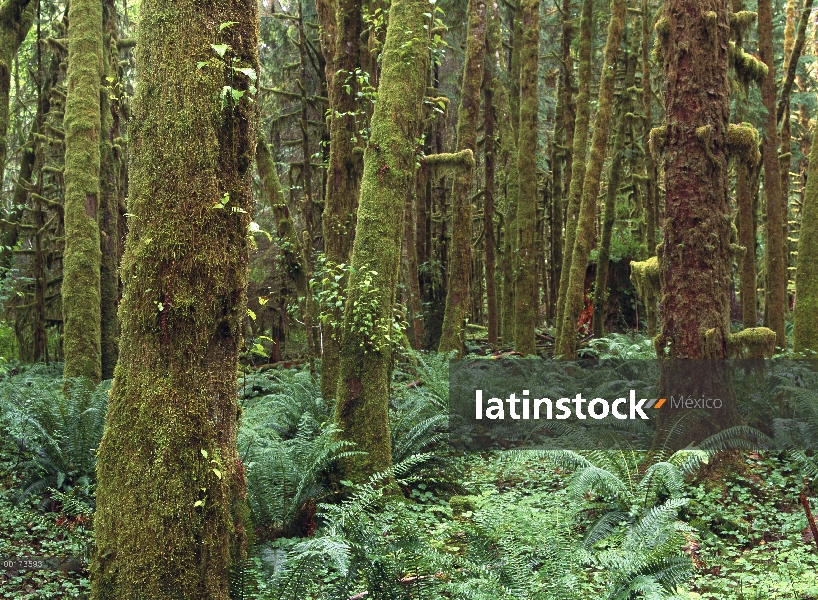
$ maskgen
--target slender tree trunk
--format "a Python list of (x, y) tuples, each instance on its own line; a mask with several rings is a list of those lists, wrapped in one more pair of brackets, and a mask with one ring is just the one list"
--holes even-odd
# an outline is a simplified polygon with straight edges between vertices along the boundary
[(19, 48), (29, 31), (34, 21), (38, 4), (38, 0), (3, 0), (0, 4), (0, 187), (2, 187), (7, 156), (7, 133), (9, 122), (9, 105), (10, 97), (12, 64)]
[[(449, 284), (447, 292), (442, 335), (439, 346), (439, 352), (456, 351), (458, 356), (462, 354), (465, 342), (465, 322), (469, 305), (469, 291), (471, 263), (472, 207), (471, 199), (474, 167), (473, 158), (471, 164), (457, 170), (454, 176), (452, 215), (453, 213), (452, 236), (448, 257)], [(486, 0), (469, 0), (467, 43), (457, 129), (457, 151), (470, 150), (474, 155), (477, 145), (477, 130), (486, 47)]]
[[(814, 133), (809, 160), (809, 166), (798, 245), (798, 257), (796, 279), (796, 295), (794, 311), (793, 338), (795, 352), (818, 351), (818, 134)], [(809, 358), (816, 358), (812, 354)]]
[(344, 319), (340, 355), (341, 359), (337, 391), (336, 420), (344, 438), (355, 442), (367, 455), (349, 457), (342, 462), (341, 468), (345, 478), (360, 482), (391, 464), (391, 447), (388, 418), (388, 400), (392, 351), (393, 309), (399, 273), (403, 216), (407, 190), (415, 176), (415, 135), (420, 125), (428, 64), (428, 38), (419, 32), (427, 31), (429, 4), (424, 0), (393, 0), (389, 12), (389, 22), (382, 57), (382, 72), (371, 127), (371, 135), (365, 154), (356, 232)]
[(762, 99), (766, 111), (763, 147), (764, 185), (767, 204), (767, 220), (766, 225), (767, 243), (765, 260), (766, 266), (765, 299), (765, 325), (777, 333), (776, 346), (786, 347), (784, 320), (786, 296), (783, 228), (785, 224), (785, 203), (781, 191), (780, 167), (778, 155), (779, 146), (776, 119), (776, 72), (773, 48), (772, 15), (771, 0), (758, 0), (758, 38), (760, 58), (768, 67), (767, 75), (761, 87)]
[(536, 277), (535, 234), (537, 230), (537, 205), (538, 201), (536, 168), (538, 104), (537, 78), (539, 29), (539, 0), (521, 0), (522, 39), (520, 39), (520, 84), (518, 148), (519, 197), (517, 207), (517, 225), (518, 251), (515, 272), (515, 316), (514, 349), (524, 355), (536, 354), (535, 338), (536, 316)]
[[(355, 90), (345, 91), (348, 77), (354, 81), (353, 72), (360, 66), (361, 0), (339, 0), (336, 18), (337, 26), (337, 43), (332, 47), (333, 61), (327, 61), (327, 75), (330, 105), (330, 150), (326, 191), (324, 201), (323, 222), (324, 251), (328, 262), (335, 265), (348, 264), (354, 240), (354, 212), (357, 203), (360, 177), (360, 160), (354, 153), (357, 130), (355, 113), (357, 112)], [(340, 340), (341, 309), (333, 307), (331, 320), (323, 324), (323, 349), (321, 367), (321, 385), (323, 397), (328, 400), (334, 398), (338, 376)], [(347, 283), (345, 277), (339, 284), (343, 287)]]
[[(229, 568), (243, 557), (243, 526), (234, 510), (243, 502), (244, 470), (236, 451), (237, 406), (236, 385), (238, 354), (242, 339), (249, 257), (248, 231), (252, 206), (251, 173), (255, 142), (256, 104), (251, 102), (250, 77), (231, 71), (233, 66), (258, 70), (258, 21), (256, 0), (179, 0), (169, 3), (158, 0), (143, 0), (140, 7), (137, 89), (134, 105), (129, 193), (130, 225), (122, 267), (124, 290), (120, 312), (122, 327), (119, 358), (110, 395), (105, 433), (98, 452), (97, 506), (94, 520), (96, 545), (92, 567), (92, 599), (191, 600), (229, 600)], [(244, 97), (223, 108), (218, 100), (226, 81)], [(229, 47), (222, 60), (210, 45), (215, 41)]]
[(551, 154), (552, 174), (553, 181), (550, 216), (551, 223), (550, 234), (551, 255), (549, 276), (550, 280), (548, 301), (550, 305), (549, 312), (555, 311), (563, 258), (563, 233), (565, 208), (564, 203), (565, 190), (563, 184), (563, 175), (570, 181), (570, 173), (568, 169), (568, 162), (570, 151), (569, 129), (573, 129), (571, 104), (572, 96), (572, 85), (573, 61), (571, 55), (571, 46), (574, 32), (576, 28), (571, 19), (572, 0), (563, 0), (561, 11), (562, 15), (561, 61), (559, 69), (558, 96), (555, 112), (554, 141)]
[(417, 221), (414, 214), (418, 197), (417, 192), (419, 188), (418, 180), (423, 180), (421, 176), (415, 178), (414, 184), (410, 184), (405, 201), (403, 246), (406, 262), (406, 275), (408, 291), (409, 309), (411, 321), (412, 347), (416, 350), (422, 349), (424, 336), (422, 315), (421, 294), (419, 280), (417, 248), (417, 238), (415, 226)]
[(101, 123), (100, 102), (100, 81), (102, 77), (102, 3), (98, 0), (74, 0), (69, 7), (67, 94), (64, 125), (65, 133), (65, 201), (64, 205), (65, 247), (63, 263), (62, 303), (64, 330), (63, 345), (66, 359), (64, 373), (66, 378), (82, 376), (98, 382), (101, 377), (100, 231), (98, 227)]
[(495, 160), (494, 105), (493, 84), (489, 65), (490, 59), (486, 63), (486, 68), (484, 76), (484, 113), (485, 165), (484, 170), (485, 184), (483, 218), (485, 257), (485, 272), (487, 307), (487, 319), (488, 341), (492, 349), (498, 349), (498, 329), (495, 260), (496, 243), (494, 225), (495, 201)]
[(657, 343), (658, 354), (672, 358), (725, 358), (729, 330), (730, 232), (727, 171), (727, 133), (729, 114), (729, 84), (727, 74), (730, 12), (728, 0), (669, 0), (665, 5), (665, 26), (668, 30), (664, 69), (667, 83), (664, 154), (665, 176), (665, 236), (660, 257), (663, 329)]
[[(648, 0), (642, 0), (642, 42), (641, 46), (642, 64), (642, 82), (643, 134), (642, 143), (644, 154), (646, 176), (645, 187), (646, 231), (647, 253), (648, 258), (656, 255), (656, 230), (658, 226), (657, 219), (658, 189), (657, 188), (658, 174), (656, 162), (649, 148), (649, 139), (652, 126), (652, 101), (653, 95), (650, 68), (650, 58), (652, 33), (650, 26), (650, 6)], [(656, 335), (655, 326), (653, 331), (649, 330), (648, 334), (652, 337)]]
[(595, 277), (594, 297), (593, 332), (595, 337), (601, 337), (605, 335), (605, 328), (606, 308), (608, 293), (607, 285), (609, 269), (611, 242), (615, 217), (616, 199), (621, 178), (625, 145), (625, 139), (631, 119), (629, 94), (628, 90), (634, 85), (636, 61), (636, 54), (629, 54), (626, 58), (627, 66), (623, 89), (623, 100), (619, 108), (619, 118), (612, 151), (612, 157), (608, 172), (608, 178), (601, 237)]
[[(556, 323), (557, 330), (556, 343), (559, 344), (563, 329), (565, 301), (569, 278), (581, 198), (586, 169), (587, 144), (589, 135), (590, 109), (591, 60), (593, 29), (593, 0), (583, 0), (580, 25), (578, 78), (579, 87), (577, 96), (572, 155), (571, 181), (567, 192), (569, 198), (566, 217), (564, 245), (564, 251), (557, 300)], [(567, 335), (575, 336), (573, 325)]]
[(101, 371), (103, 379), (112, 379), (118, 356), (118, 330), (117, 310), (119, 299), (119, 278), (118, 274), (119, 254), (118, 224), (119, 186), (119, 152), (114, 152), (114, 140), (119, 137), (118, 100), (116, 96), (119, 82), (118, 71), (119, 53), (117, 49), (118, 32), (114, 0), (105, 0), (103, 6), (103, 77), (101, 81), (100, 107), (101, 123), (100, 148), (100, 196), (99, 219), (101, 250), (100, 286), (101, 350)]
[(609, 23), (601, 81), (591, 149), (585, 177), (582, 183), (583, 188), (570, 268), (568, 272), (569, 279), (565, 297), (562, 331), (556, 346), (556, 355), (566, 358), (576, 358), (577, 342), (575, 332), (577, 320), (583, 304), (585, 278), (590, 252), (594, 242), (597, 202), (612, 113), (617, 61), (625, 22), (626, 6), (625, 0), (611, 0), (611, 19)]

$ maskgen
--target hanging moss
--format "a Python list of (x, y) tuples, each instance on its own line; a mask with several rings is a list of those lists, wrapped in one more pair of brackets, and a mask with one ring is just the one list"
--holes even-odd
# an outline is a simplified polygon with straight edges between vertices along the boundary
[(727, 140), (727, 144), (731, 157), (737, 158), (748, 167), (755, 167), (761, 159), (759, 147), (760, 141), (758, 130), (752, 125), (748, 123), (728, 125)]
[(818, 137), (814, 134), (809, 159), (809, 169), (806, 186), (798, 245), (796, 280), (796, 297), (794, 310), (793, 339), (795, 352), (818, 352), (818, 141)]
[(731, 26), (731, 37), (744, 36), (756, 22), (758, 13), (750, 11), (739, 11), (731, 14), (730, 24)]
[(405, 201), (408, 187), (415, 176), (415, 141), (405, 133), (417, 131), (421, 121), (429, 55), (427, 36), (418, 34), (427, 22), (428, 3), (424, 0), (393, 0), (389, 10), (389, 19), (381, 62), (382, 66), (378, 97), (371, 123), (371, 137), (365, 154), (356, 232), (341, 341), (339, 378), (337, 383), (335, 419), (344, 439), (355, 442), (367, 454), (350, 457), (341, 462), (341, 470), (347, 479), (361, 481), (391, 465), (391, 447), (388, 417), (390, 372), (392, 357), (393, 308), (399, 272)]
[(667, 126), (660, 126), (650, 130), (649, 139), (649, 148), (655, 159), (659, 160), (664, 150), (667, 134)]
[(69, 15), (70, 24), (65, 119), (65, 199), (64, 203), (65, 243), (62, 290), (64, 369), (66, 378), (83, 376), (98, 382), (101, 378), (100, 283), (101, 251), (98, 225), (101, 121), (100, 102), (100, 83), (102, 76), (102, 3), (98, 0), (76, 0), (70, 4)]
[(746, 52), (734, 42), (730, 41), (728, 46), (729, 52), (730, 64), (734, 68), (739, 79), (745, 88), (752, 82), (761, 84), (767, 76), (768, 67), (765, 63), (754, 56)]
[(472, 235), (472, 202), (471, 198), (474, 169), (474, 153), (477, 148), (477, 132), (484, 67), (486, 42), (486, 0), (470, 0), (468, 6), (467, 42), (457, 126), (457, 146), (460, 153), (439, 158), (443, 165), (457, 163), (463, 166), (455, 172), (452, 194), (452, 238), (448, 248), (448, 267), (449, 275), (443, 325), (439, 346), (439, 352), (456, 352), (460, 356), (465, 346), (464, 327), (469, 308), (470, 278), (472, 267), (471, 249)]
[(776, 343), (776, 335), (774, 331), (764, 327), (745, 329), (735, 334), (729, 334), (727, 341), (727, 358), (748, 359), (771, 359), (775, 351)]
[(442, 153), (427, 155), (423, 158), (424, 164), (441, 169), (453, 171), (458, 171), (464, 169), (473, 169), (475, 166), (474, 154), (472, 150), (468, 148), (458, 152), (452, 153)]
[[(254, 0), (144, 0), (140, 3), (139, 44), (136, 54), (137, 85), (130, 130), (129, 229), (121, 268), (123, 284), (120, 348), (97, 465), (98, 479), (94, 525), (96, 546), (91, 567), (92, 600), (145, 600), (228, 600), (230, 564), (241, 561), (244, 536), (241, 510), (245, 471), (236, 452), (238, 355), (246, 312), (245, 293), (248, 277), (252, 173), (257, 105), (248, 101), (250, 78), (229, 74), (230, 63), (258, 71), (258, 3)], [(219, 96), (226, 81), (245, 94), (240, 102), (223, 110)], [(226, 64), (213, 64), (215, 42), (229, 46)], [(86, 15), (101, 4), (91, 1)], [(72, 12), (84, 2), (71, 0)], [(71, 17), (71, 29), (83, 19)], [(219, 32), (219, 22), (233, 24)], [(196, 68), (199, 62), (211, 62), (206, 68)]]

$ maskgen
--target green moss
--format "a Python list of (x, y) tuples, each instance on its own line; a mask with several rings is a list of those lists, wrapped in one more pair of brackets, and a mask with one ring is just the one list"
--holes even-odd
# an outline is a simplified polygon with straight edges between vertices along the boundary
[(101, 126), (100, 83), (102, 76), (102, 4), (97, 0), (78, 0), (71, 3), (69, 14), (71, 29), (69, 41), (67, 84), (68, 88), (64, 122), (65, 134), (65, 199), (64, 203), (65, 239), (62, 292), (63, 338), (66, 378), (84, 376), (96, 381), (101, 379), (100, 281), (101, 250), (98, 224)]
[[(583, 0), (580, 24), (578, 81), (579, 89), (576, 101), (576, 108), (572, 154), (573, 158), (570, 186), (567, 191), (568, 199), (564, 243), (564, 249), (558, 293), (556, 315), (557, 343), (561, 337), (564, 319), (565, 303), (569, 280), (581, 200), (583, 182), (585, 178), (587, 147), (589, 134), (590, 112), (591, 52), (593, 33), (593, 0)], [(574, 336), (573, 328), (569, 335)]]
[(796, 296), (794, 312), (793, 337), (794, 351), (799, 352), (818, 352), (818, 144), (814, 135), (809, 158), (809, 169), (804, 199), (801, 227), (799, 235), (796, 280)]
[(399, 272), (404, 211), (408, 184), (415, 176), (415, 142), (406, 132), (416, 132), (421, 124), (428, 61), (427, 38), (416, 33), (423, 30), (429, 5), (423, 0), (393, 0), (389, 12), (389, 19), (382, 57), (382, 68), (378, 97), (371, 123), (371, 135), (365, 157), (350, 280), (344, 317), (340, 354), (340, 366), (336, 397), (336, 423), (343, 432), (343, 438), (354, 442), (368, 454), (346, 458), (340, 467), (348, 479), (360, 481), (392, 464), (388, 414), (393, 309)]
[(752, 82), (761, 84), (767, 76), (768, 66), (763, 62), (754, 56), (746, 52), (732, 41), (729, 41), (728, 55), (732, 66), (735, 70), (740, 82), (746, 87)]
[(577, 351), (575, 330), (584, 295), (584, 283), (590, 252), (594, 243), (597, 203), (605, 154), (612, 118), (616, 68), (625, 21), (626, 0), (611, 0), (611, 17), (609, 24), (597, 108), (594, 123), (594, 130), (587, 170), (584, 179), (575, 239), (573, 247), (567, 247), (565, 252), (573, 251), (568, 275), (569, 279), (566, 291), (561, 331), (555, 350), (556, 355), (575, 360)]
[(538, 96), (537, 84), (539, 25), (539, 2), (535, 0), (521, 0), (520, 4), (523, 37), (521, 41), (520, 55), (521, 71), (518, 147), (524, 151), (518, 152), (519, 193), (517, 207), (517, 239), (519, 244), (515, 269), (515, 296), (514, 349), (524, 355), (536, 355), (535, 338), (536, 316), (536, 255), (535, 234), (537, 230), (537, 209), (538, 197), (536, 163), (537, 148)]
[[(226, 43), (237, 64), (258, 70), (257, 2), (251, 0), (232, 2), (143, 0), (140, 5), (139, 40), (136, 57), (138, 80), (130, 130), (129, 230), (122, 264), (123, 296), (119, 313), (121, 321), (120, 352), (110, 396), (105, 433), (98, 450), (95, 528), (96, 548), (91, 568), (92, 599), (193, 600), (228, 600), (230, 562), (241, 559), (243, 537), (240, 510), (244, 486), (243, 467), (236, 453), (237, 402), (236, 380), (248, 275), (252, 169), (255, 141), (256, 105), (244, 101), (224, 111), (218, 99), (229, 69), (197, 68), (197, 62), (214, 59), (213, 43)], [(250, 81), (236, 76), (232, 86), (246, 91)], [(228, 194), (227, 210), (213, 208)], [(219, 34), (218, 23), (235, 22)]]
[(757, 13), (750, 11), (737, 11), (739, 12), (732, 13), (730, 19), (731, 30), (733, 37), (746, 34), (756, 21), (757, 19)]
[(439, 169), (446, 169), (456, 171), (463, 169), (471, 169), (475, 168), (474, 152), (469, 148), (453, 153), (442, 153), (427, 155), (423, 158), (424, 164), (435, 167)]
[(772, 358), (775, 351), (776, 343), (776, 335), (774, 331), (764, 327), (745, 329), (735, 334), (729, 334), (727, 340), (727, 358), (750, 359), (755, 359)]
[(759, 148), (760, 140), (758, 130), (752, 125), (748, 123), (728, 125), (727, 140), (728, 149), (731, 156), (740, 159), (747, 167), (755, 167), (759, 162), (761, 157)]
[(649, 139), (649, 148), (651, 152), (656, 159), (660, 158), (664, 150), (667, 134), (667, 126), (660, 126), (650, 130)]
[(631, 271), (630, 280), (634, 285), (641, 300), (647, 311), (647, 318), (649, 329), (649, 335), (655, 335), (657, 327), (656, 320), (656, 306), (660, 293), (660, 268), (659, 261), (657, 256), (653, 256), (644, 261), (633, 261), (630, 263)]

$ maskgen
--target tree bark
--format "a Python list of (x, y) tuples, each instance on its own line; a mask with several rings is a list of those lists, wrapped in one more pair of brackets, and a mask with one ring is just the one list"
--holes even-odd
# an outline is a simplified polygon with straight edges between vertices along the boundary
[[(648, 0), (642, 0), (642, 14), (641, 18), (642, 34), (641, 54), (642, 58), (642, 81), (643, 134), (642, 143), (644, 155), (646, 177), (645, 184), (646, 236), (648, 258), (656, 255), (656, 241), (658, 193), (658, 172), (656, 162), (649, 148), (649, 139), (652, 126), (652, 118), (653, 94), (650, 69), (651, 36), (650, 19), (650, 6)], [(652, 337), (656, 335), (655, 326), (653, 331), (647, 333)]]
[[(243, 557), (243, 526), (235, 510), (243, 502), (244, 470), (236, 451), (237, 406), (236, 381), (248, 276), (251, 181), (257, 115), (247, 74), (232, 71), (232, 67), (258, 70), (258, 21), (256, 0), (179, 0), (169, 3), (158, 0), (142, 0), (140, 11), (136, 96), (134, 100), (129, 205), (132, 216), (122, 266), (124, 291), (120, 311), (122, 327), (119, 358), (110, 395), (105, 432), (98, 451), (95, 525), (96, 547), (91, 568), (92, 599), (193, 600), (229, 600), (229, 568)], [(218, 99), (227, 81), (240, 98), (223, 106)], [(222, 59), (210, 45), (215, 41), (228, 47)], [(219, 23), (232, 23), (220, 30)]]
[[(471, 268), (472, 208), (471, 200), (474, 169), (473, 157), (472, 162), (458, 169), (454, 176), (452, 199), (452, 239), (448, 249), (448, 264), (449, 278), (442, 334), (438, 348), (440, 352), (456, 352), (458, 356), (462, 355), (465, 342), (465, 322), (469, 307), (469, 289)], [(474, 154), (477, 149), (477, 131), (486, 48), (486, 0), (469, 0), (468, 15), (467, 43), (457, 127), (457, 152), (467, 150)]]
[[(587, 144), (589, 135), (590, 109), (591, 62), (593, 27), (593, 0), (583, 0), (580, 25), (578, 81), (579, 85), (577, 98), (572, 155), (571, 181), (567, 191), (568, 202), (565, 227), (564, 250), (557, 300), (556, 321), (556, 342), (558, 345), (563, 329), (565, 301), (569, 278), (581, 198), (586, 169)], [(573, 336), (575, 333), (572, 327), (568, 335)]]
[(769, 68), (761, 87), (762, 99), (766, 111), (763, 147), (764, 184), (767, 208), (767, 218), (766, 227), (767, 243), (765, 259), (766, 268), (765, 297), (765, 325), (777, 334), (776, 346), (786, 347), (784, 320), (786, 296), (785, 276), (786, 270), (783, 229), (786, 223), (786, 202), (782, 196), (779, 158), (778, 154), (779, 144), (776, 116), (776, 77), (775, 58), (773, 50), (772, 13), (771, 0), (758, 0), (758, 41), (760, 58)]
[[(353, 73), (360, 65), (361, 0), (338, 0), (335, 20), (337, 24), (337, 41), (331, 49), (333, 56), (332, 61), (327, 61), (327, 78), (329, 90), (330, 126), (330, 150), (327, 183), (322, 220), (325, 253), (328, 263), (335, 265), (349, 264), (355, 233), (354, 213), (358, 198), (360, 177), (360, 160), (354, 153), (357, 128), (356, 115), (357, 111), (355, 89), (346, 92), (347, 77), (354, 81)], [(321, 381), (322, 395), (327, 400), (334, 398), (338, 376), (341, 323), (342, 316), (340, 308), (331, 307), (332, 318), (322, 325), (323, 333), (323, 347), (321, 367), (322, 377)], [(345, 277), (338, 283), (344, 288), (347, 282)]]
[(64, 126), (65, 132), (65, 199), (64, 203), (65, 249), (63, 260), (62, 306), (63, 313), (65, 365), (64, 373), (66, 378), (83, 376), (97, 382), (101, 379), (101, 309), (100, 288), (101, 248), (98, 218), (100, 195), (100, 142), (101, 134), (100, 83), (102, 76), (102, 3), (98, 0), (74, 0), (69, 9), (67, 92)]
[(495, 115), (493, 82), (489, 66), (490, 58), (486, 63), (486, 67), (484, 75), (484, 136), (485, 142), (484, 191), (483, 222), (485, 257), (485, 271), (487, 310), (487, 327), (488, 341), (492, 349), (498, 349), (498, 326), (496, 280), (496, 244), (494, 224), (495, 206), (495, 148), (494, 129)]
[(361, 481), (391, 465), (391, 447), (388, 418), (388, 399), (393, 339), (393, 308), (399, 273), (403, 214), (407, 190), (415, 176), (415, 136), (421, 119), (428, 64), (428, 38), (421, 33), (430, 22), (426, 0), (393, 0), (389, 13), (389, 21), (382, 57), (382, 69), (376, 104), (371, 124), (371, 136), (364, 155), (364, 166), (350, 279), (344, 316), (336, 408), (336, 423), (342, 431), (343, 438), (352, 441), (368, 454), (350, 457), (341, 462), (341, 471), (348, 480)]
[(798, 257), (796, 277), (796, 297), (794, 310), (793, 339), (795, 352), (818, 352), (818, 135), (814, 134), (809, 160), (809, 169), (805, 193), (798, 247)]
[(594, 122), (594, 133), (585, 177), (582, 183), (582, 193), (570, 266), (563, 313), (562, 333), (557, 341), (556, 356), (572, 359), (576, 358), (577, 342), (575, 333), (577, 320), (582, 307), (585, 277), (590, 252), (594, 242), (597, 202), (612, 113), (617, 61), (625, 22), (626, 6), (625, 0), (611, 0), (611, 19), (609, 23), (597, 110)]
[(656, 345), (658, 355), (673, 358), (726, 358), (727, 337), (729, 332), (730, 230), (728, 195), (726, 138), (729, 118), (728, 46), (730, 12), (728, 0), (671, 0), (665, 4), (665, 25), (668, 32), (664, 66), (667, 84), (664, 155), (666, 193), (665, 198), (665, 236), (660, 259), (663, 329)]
[(535, 337), (536, 317), (536, 263), (535, 234), (537, 230), (537, 205), (538, 199), (536, 166), (538, 106), (537, 79), (539, 28), (539, 0), (521, 0), (522, 39), (520, 39), (520, 95), (519, 106), (518, 151), (519, 194), (517, 206), (517, 228), (518, 250), (515, 268), (515, 316), (514, 349), (524, 355), (536, 355)]

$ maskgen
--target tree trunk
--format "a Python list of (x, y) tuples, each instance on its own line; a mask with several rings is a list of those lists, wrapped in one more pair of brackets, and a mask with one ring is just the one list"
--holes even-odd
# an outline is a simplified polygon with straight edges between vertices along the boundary
[[(658, 174), (656, 162), (649, 148), (649, 139), (652, 126), (652, 104), (653, 95), (650, 70), (651, 35), (650, 22), (650, 6), (648, 0), (642, 0), (642, 42), (641, 46), (642, 64), (642, 82), (643, 134), (642, 143), (644, 155), (646, 176), (645, 185), (646, 237), (648, 258), (656, 255), (656, 230), (659, 225), (657, 221), (658, 187), (657, 189)], [(655, 328), (647, 333), (652, 337), (656, 336)]]
[(616, 199), (621, 176), (626, 133), (631, 120), (629, 90), (634, 85), (636, 61), (636, 54), (629, 54), (626, 58), (627, 66), (623, 89), (623, 99), (619, 108), (619, 118), (612, 151), (612, 157), (608, 172), (608, 180), (601, 235), (595, 278), (594, 296), (593, 331), (595, 337), (603, 337), (605, 333), (606, 306), (608, 294), (607, 285), (609, 269), (611, 241), (615, 217)]
[[(449, 278), (442, 334), (439, 346), (439, 352), (455, 351), (459, 357), (462, 353), (465, 342), (465, 322), (469, 306), (469, 290), (471, 265), (472, 211), (472, 190), (474, 165), (473, 158), (471, 164), (460, 168), (455, 172), (452, 196), (452, 239), (449, 247), (448, 264)], [(469, 0), (468, 17), (467, 44), (457, 128), (457, 151), (467, 150), (476, 153), (477, 145), (477, 131), (486, 48), (486, 0)]]
[(11, 83), (12, 64), (20, 45), (26, 37), (34, 21), (38, 4), (38, 0), (4, 0), (0, 6), (0, 189), (2, 187), (7, 156), (7, 133), (9, 122), (9, 107)]
[[(730, 12), (728, 0), (671, 0), (665, 4), (665, 26), (667, 31), (664, 68), (667, 83), (664, 155), (666, 193), (665, 200), (665, 236), (660, 257), (663, 330), (657, 342), (657, 353), (672, 358), (726, 358), (726, 347), (729, 330), (729, 301), (728, 288), (731, 276), (730, 233), (727, 170), (727, 133), (729, 113), (729, 84), (727, 76)], [(706, 352), (704, 332), (708, 332)]]
[(100, 283), (101, 353), (101, 372), (103, 380), (112, 378), (118, 355), (118, 330), (117, 310), (119, 299), (119, 278), (118, 274), (119, 258), (118, 220), (120, 159), (121, 153), (114, 150), (114, 140), (119, 137), (118, 100), (114, 91), (118, 89), (118, 65), (119, 53), (117, 49), (118, 32), (114, 0), (105, 0), (103, 7), (103, 78), (101, 82), (100, 107), (101, 125), (100, 146), (100, 194), (99, 219), (101, 250)]
[(539, 30), (539, 0), (521, 0), (522, 39), (520, 39), (520, 85), (518, 147), (519, 196), (517, 206), (517, 228), (518, 250), (515, 268), (515, 314), (514, 349), (524, 355), (536, 355), (535, 337), (536, 317), (536, 260), (535, 237), (537, 229), (537, 205), (538, 201), (536, 168), (538, 105), (537, 79)]
[[(244, 532), (235, 510), (243, 500), (244, 470), (236, 451), (237, 404), (236, 381), (248, 276), (250, 212), (252, 208), (251, 176), (257, 115), (249, 77), (231, 67), (257, 70), (258, 22), (256, 0), (179, 0), (169, 3), (158, 0), (142, 0), (140, 11), (137, 75), (139, 83), (133, 107), (129, 209), (133, 215), (122, 264), (124, 291), (120, 311), (122, 330), (119, 359), (110, 396), (105, 432), (98, 453), (98, 483), (95, 519), (96, 549), (92, 565), (92, 599), (228, 600), (230, 563), (242, 560)], [(227, 81), (233, 88), (224, 107), (218, 99)], [(214, 41), (227, 47), (223, 58), (210, 46)]]
[(340, 355), (341, 359), (337, 391), (336, 420), (344, 439), (353, 441), (366, 455), (349, 457), (342, 462), (341, 469), (347, 479), (361, 481), (391, 465), (391, 447), (388, 418), (388, 398), (393, 340), (393, 308), (399, 272), (403, 216), (407, 190), (415, 176), (416, 144), (414, 138), (420, 124), (428, 63), (428, 37), (419, 33), (431, 20), (423, 14), (428, 12), (428, 3), (423, 0), (393, 0), (389, 13), (389, 22), (382, 57), (382, 69), (377, 101), (371, 124), (371, 136), (364, 157), (364, 166), (350, 279), (344, 316)]
[(498, 330), (495, 257), (496, 243), (494, 225), (495, 201), (495, 168), (494, 97), (493, 88), (494, 82), (491, 77), (489, 66), (490, 60), (487, 60), (484, 76), (484, 113), (485, 165), (484, 169), (485, 185), (483, 215), (483, 220), (485, 255), (485, 272), (487, 307), (487, 317), (488, 341), (492, 349), (496, 350), (498, 346)]
[(562, 329), (555, 351), (557, 356), (574, 359), (577, 352), (576, 323), (583, 304), (585, 278), (590, 252), (594, 242), (597, 202), (606, 147), (609, 135), (613, 104), (617, 61), (625, 22), (626, 6), (625, 0), (611, 0), (611, 19), (609, 23), (597, 110), (594, 122), (594, 133), (585, 177), (582, 183), (582, 194), (570, 267), (568, 274), (569, 278), (566, 290)]
[(101, 121), (100, 104), (100, 81), (102, 77), (102, 3), (98, 0), (73, 0), (69, 9), (67, 92), (64, 126), (65, 132), (65, 199), (64, 203), (65, 249), (63, 260), (62, 304), (64, 328), (63, 345), (66, 359), (64, 373), (66, 378), (82, 376), (97, 382), (101, 379), (101, 315), (100, 282), (101, 251), (99, 226), (97, 222), (100, 198), (99, 186)]
[[(338, 0), (337, 5), (337, 41), (332, 48), (333, 60), (327, 62), (327, 77), (329, 89), (330, 113), (330, 150), (327, 183), (322, 221), (325, 254), (328, 262), (334, 265), (348, 264), (354, 240), (354, 213), (358, 198), (360, 175), (360, 159), (353, 154), (356, 144), (353, 140), (357, 135), (356, 116), (357, 109), (353, 73), (360, 64), (361, 0)], [(321, 367), (322, 378), (321, 383), (322, 395), (327, 400), (334, 399), (338, 377), (341, 313), (340, 308), (331, 307), (332, 318), (322, 325), (323, 333), (323, 347)], [(353, 89), (346, 93), (347, 78), (352, 79)], [(344, 277), (339, 283), (343, 288), (347, 283)]]
[[(809, 166), (798, 246), (798, 258), (796, 278), (796, 296), (794, 312), (793, 339), (795, 352), (818, 352), (818, 135), (814, 134), (809, 160)], [(816, 358), (812, 354), (809, 358)]]
[(784, 241), (782, 234), (785, 223), (785, 201), (782, 197), (778, 151), (779, 147), (776, 117), (776, 78), (775, 57), (773, 51), (772, 13), (771, 0), (758, 0), (758, 38), (760, 59), (768, 66), (767, 75), (761, 86), (762, 100), (767, 113), (765, 120), (765, 132), (763, 144), (764, 185), (767, 204), (767, 220), (766, 225), (767, 243), (765, 260), (767, 273), (765, 285), (765, 325), (777, 333), (776, 346), (786, 347), (784, 320), (786, 293), (785, 281), (786, 265), (784, 258)]
[[(557, 300), (556, 321), (556, 341), (557, 345), (562, 335), (563, 317), (575, 237), (586, 167), (587, 144), (589, 135), (590, 107), (591, 62), (593, 28), (593, 0), (583, 0), (580, 27), (578, 80), (579, 86), (576, 104), (572, 157), (571, 181), (567, 191), (568, 202), (565, 227), (564, 250)], [(573, 326), (567, 335), (574, 336)]]

